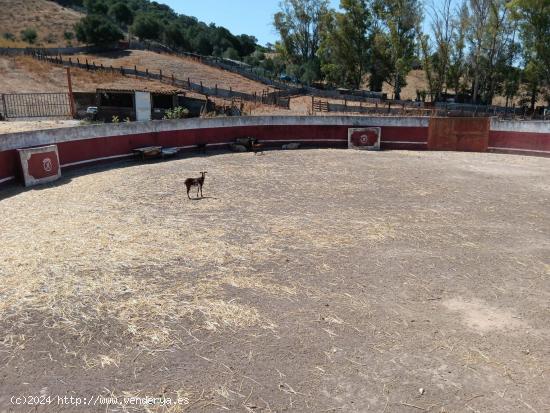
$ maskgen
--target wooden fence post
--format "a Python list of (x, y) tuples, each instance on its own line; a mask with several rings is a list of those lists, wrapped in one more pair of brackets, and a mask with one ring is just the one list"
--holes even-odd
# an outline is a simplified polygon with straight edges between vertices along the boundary
[(70, 67), (67, 67), (66, 69), (67, 75), (68, 87), (69, 95), (69, 100), (71, 116), (74, 119), (76, 117), (76, 113), (74, 97), (72, 87), (71, 71)]

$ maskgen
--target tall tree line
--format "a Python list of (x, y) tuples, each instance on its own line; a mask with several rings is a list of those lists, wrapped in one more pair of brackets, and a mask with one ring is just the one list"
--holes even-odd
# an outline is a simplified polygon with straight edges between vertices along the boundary
[(240, 59), (253, 54), (258, 49), (257, 38), (245, 34), (235, 35), (225, 28), (211, 24), (207, 25), (194, 17), (178, 14), (168, 6), (155, 1), (145, 0), (54, 0), (62, 5), (77, 8), (85, 12), (86, 16), (78, 23), (75, 29), (77, 39), (84, 43), (99, 45), (104, 45), (123, 39), (127, 33), (142, 40), (156, 41), (175, 49), (207, 55), (221, 56), (233, 59)]
[(391, 86), (395, 98), (399, 99), (411, 68), (420, 67), (426, 72), (427, 90), (418, 91), (418, 99), (444, 100), (451, 95), (461, 101), (491, 104), (497, 95), (505, 97), (507, 103), (523, 92), (528, 94), (529, 105), (533, 107), (540, 96), (548, 93), (550, 83), (550, 0), (445, 0), (423, 7), (421, 0), (341, 0), (339, 10), (331, 10), (327, 0), (283, 0), (274, 18), (274, 25), (281, 38), (276, 45), (277, 54), (285, 63), (283, 70), (307, 83), (322, 81), (331, 85), (352, 88), (368, 87), (373, 90), (380, 90), (385, 82)]

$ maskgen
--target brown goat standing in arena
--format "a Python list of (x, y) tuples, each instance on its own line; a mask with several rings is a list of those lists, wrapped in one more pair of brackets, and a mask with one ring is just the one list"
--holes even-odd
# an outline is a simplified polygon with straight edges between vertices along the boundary
[(185, 180), (185, 185), (187, 189), (187, 194), (189, 199), (191, 199), (190, 195), (189, 194), (191, 187), (196, 186), (197, 186), (197, 199), (200, 191), (201, 199), (203, 196), (202, 189), (204, 184), (206, 171), (205, 172), (201, 172), (201, 177), (197, 178), (189, 178)]

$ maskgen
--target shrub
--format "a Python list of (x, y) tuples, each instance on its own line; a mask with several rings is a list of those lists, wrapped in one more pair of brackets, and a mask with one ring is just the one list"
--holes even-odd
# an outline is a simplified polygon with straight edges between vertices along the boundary
[(134, 16), (132, 10), (129, 6), (124, 3), (114, 3), (109, 9), (109, 15), (115, 19), (119, 24), (126, 26), (132, 24)]
[(155, 16), (147, 14), (139, 14), (135, 19), (132, 28), (132, 33), (139, 37), (139, 39), (144, 39), (155, 40), (159, 39), (161, 34), (162, 30), (161, 22)]
[(3, 34), (3, 38), (10, 41), (15, 41), (16, 39), (15, 35), (11, 34), (13, 33), (6, 32)]
[(77, 39), (81, 42), (94, 45), (103, 46), (108, 45), (122, 39), (123, 38), (123, 34), (119, 28), (110, 20), (106, 17), (101, 15), (89, 15), (85, 17), (75, 26)]
[(56, 36), (54, 34), (50, 33), (44, 39), (47, 43), (51, 44), (56, 42), (57, 40)]
[(30, 44), (34, 44), (36, 41), (38, 37), (36, 30), (32, 28), (28, 28), (22, 31), (21, 32), (21, 39), (26, 42)]
[(172, 119), (181, 119), (185, 118), (189, 116), (189, 110), (183, 107), (179, 106), (167, 111), (166, 112), (164, 118), (165, 120)]
[(229, 47), (223, 54), (223, 57), (229, 59), (233, 60), (237, 60), (239, 59), (239, 55), (237, 51), (233, 48)]

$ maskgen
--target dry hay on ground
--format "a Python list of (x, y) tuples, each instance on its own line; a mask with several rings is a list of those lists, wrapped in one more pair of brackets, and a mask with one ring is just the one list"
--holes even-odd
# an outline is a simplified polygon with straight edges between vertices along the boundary
[[(155, 163), (121, 162), (117, 169), (101, 166), (66, 174), (61, 182), (30, 190), (11, 189), (0, 192), (0, 263), (0, 350), (1, 376), (0, 411), (9, 407), (6, 395), (27, 394), (184, 397), (192, 404), (160, 408), (125, 408), (129, 411), (381, 411), (394, 412), (427, 411), (545, 411), (550, 404), (548, 378), (550, 244), (549, 187), (545, 181), (550, 172), (548, 159), (486, 154), (398, 152), (369, 153), (341, 150), (271, 151), (260, 157), (252, 154), (222, 154)], [(208, 170), (204, 200), (188, 201), (182, 181), (202, 170)], [(74, 411), (74, 406), (55, 406), (54, 411)]]

